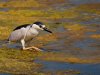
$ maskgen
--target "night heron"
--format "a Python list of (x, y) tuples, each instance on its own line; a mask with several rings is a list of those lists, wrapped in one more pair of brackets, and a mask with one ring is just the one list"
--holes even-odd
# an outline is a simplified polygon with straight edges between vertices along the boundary
[(31, 40), (32, 39), (39, 34), (39, 30), (43, 30), (48, 32), (51, 33), (53, 33), (49, 30), (48, 30), (42, 22), (36, 22), (32, 24), (25, 24), (17, 27), (13, 30), (8, 39), (10, 43), (11, 42), (17, 42), (17, 41), (21, 42), (22, 45), (22, 49), (25, 50), (34, 48), (35, 50), (39, 50), (40, 52), (40, 49), (36, 47), (32, 46), (33, 47), (27, 47), (26, 49), (25, 44), (25, 42)]

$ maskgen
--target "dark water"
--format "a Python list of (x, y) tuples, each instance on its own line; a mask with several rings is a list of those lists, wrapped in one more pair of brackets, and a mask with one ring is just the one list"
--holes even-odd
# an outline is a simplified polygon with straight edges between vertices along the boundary
[(80, 72), (81, 74), (79, 75), (99, 75), (100, 73), (100, 64), (71, 64), (67, 63), (57, 62), (47, 61), (35, 60), (36, 64), (37, 63), (43, 64), (43, 67), (39, 70), (44, 72), (47, 71), (54, 72), (58, 71), (67, 70), (76, 70)]
[(100, 1), (100, 0), (69, 0), (70, 3), (78, 5), (78, 4), (82, 4), (91, 3), (99, 3)]
[(0, 75), (11, 75), (13, 74), (4, 73), (0, 73)]
[(5, 11), (5, 12), (9, 10), (9, 8), (0, 8), (0, 11)]
[(98, 48), (94, 46), (91, 46), (92, 43), (98, 44), (99, 46), (100, 42), (99, 41), (95, 39), (89, 39), (91, 38), (83, 40), (82, 41), (78, 41), (74, 43), (74, 46), (80, 48), (84, 50), (98, 50)]
[(0, 0), (0, 2), (6, 2), (10, 0), (8, 0)]

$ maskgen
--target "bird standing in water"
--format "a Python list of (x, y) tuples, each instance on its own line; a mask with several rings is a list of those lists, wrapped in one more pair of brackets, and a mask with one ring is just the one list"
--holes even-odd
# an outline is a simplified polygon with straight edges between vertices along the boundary
[(39, 31), (42, 30), (46, 31), (50, 33), (52, 33), (52, 31), (48, 30), (45, 25), (41, 22), (36, 22), (32, 24), (25, 24), (17, 27), (13, 30), (8, 39), (10, 43), (11, 42), (16, 42), (20, 41), (22, 45), (22, 48), (23, 50), (32, 49), (32, 48), (36, 50), (41, 51), (39, 48), (33, 46), (31, 47), (27, 47), (26, 49), (25, 45), (25, 42), (28, 41), (29, 41), (39, 34)]

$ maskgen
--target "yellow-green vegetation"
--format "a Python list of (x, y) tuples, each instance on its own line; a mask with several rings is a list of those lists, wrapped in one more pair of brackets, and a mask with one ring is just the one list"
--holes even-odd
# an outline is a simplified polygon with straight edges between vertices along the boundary
[(42, 60), (53, 61), (65, 62), (74, 63), (72, 64), (77, 63), (82, 63), (80, 64), (84, 63), (82, 64), (87, 63), (100, 63), (100, 57), (94, 58), (90, 57), (92, 58), (84, 58), (78, 57), (74, 55), (62, 53), (55, 53), (51, 52), (43, 54), (43, 57), (42, 55), (40, 59)]
[(95, 34), (93, 35), (89, 36), (92, 38), (100, 39), (100, 34)]
[(23, 51), (16, 49), (2, 48), (0, 50), (0, 72), (4, 72), (18, 74), (32, 74), (33, 73), (34, 75), (35, 70), (36, 70), (42, 66), (38, 64), (35, 64), (33, 61), (35, 58), (36, 57), (40, 55), (40, 53), (29, 51)]
[[(81, 37), (86, 38), (84, 37), (88, 38), (87, 37), (91, 38), (95, 38), (93, 39), (98, 38), (99, 40), (100, 36), (99, 34), (96, 34), (86, 35), (87, 32), (94, 32), (99, 31), (99, 28), (97, 27), (93, 29), (92, 27), (92, 29), (87, 26), (86, 26), (79, 24), (68, 24), (65, 26), (63, 27), (69, 30), (69, 33), (68, 31), (66, 35), (66, 32), (64, 32), (66, 36), (68, 34), (69, 35), (71, 35), (68, 37), (74, 37), (74, 40), (76, 37), (76, 39)], [(74, 34), (72, 35), (69, 34)], [(95, 27), (95, 26), (94, 25), (94, 27)]]
[(16, 1), (14, 0), (10, 0), (12, 1), (4, 2), (0, 3), (0, 7), (11, 7), (9, 8), (14, 7), (25, 7), (23, 8), (28, 7), (40, 7), (42, 5), (37, 2), (38, 1), (32, 0), (28, 0), (24, 1), (26, 0), (20, 0)]
[(66, 28), (73, 31), (82, 31), (86, 30), (86, 27), (78, 24), (74, 24), (72, 25), (66, 25), (65, 28)]
[[(0, 7), (9, 7), (7, 8), (11, 7), (9, 8), (14, 7), (18, 7), (16, 8), (20, 7), (25, 7), (23, 8), (27, 7), (25, 8), (30, 7), (40, 8), (43, 7), (41, 8), (45, 7), (46, 8), (48, 6), (50, 6), (54, 4), (58, 4), (59, 3), (60, 4), (65, 2), (65, 0), (57, 0), (53, 1), (49, 0), (50, 1), (45, 0), (39, 1), (41, 0), (23, 0), (19, 1), (21, 0), (14, 1), (16, 0), (12, 0), (5, 2), (1, 2), (0, 5)], [(20, 9), (21, 8), (19, 8), (19, 9)]]
[(55, 10), (49, 9), (51, 10), (48, 9), (47, 11), (43, 10), (10, 10), (6, 12), (2, 11), (1, 13), (0, 11), (0, 15), (1, 19), (8, 19), (9, 16), (9, 20), (13, 20), (12, 19), (15, 21), (16, 20), (20, 20), (21, 21), (26, 20), (27, 21), (28, 19), (28, 23), (30, 19), (31, 21), (30, 22), (34, 21), (32, 20), (37, 20), (43, 18), (41, 19), (51, 20), (55, 20), (65, 18), (74, 18), (78, 16), (78, 13), (73, 11), (74, 10), (65, 11), (61, 12), (63, 11), (60, 12), (59, 10), (59, 12)]
[(79, 6), (74, 10), (86, 12), (94, 13), (99, 15), (100, 13), (99, 6), (100, 8), (100, 3), (93, 3), (89, 4), (84, 4)]

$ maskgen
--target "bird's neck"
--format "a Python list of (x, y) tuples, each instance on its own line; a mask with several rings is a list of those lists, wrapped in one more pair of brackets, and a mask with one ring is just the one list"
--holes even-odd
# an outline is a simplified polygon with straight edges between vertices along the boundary
[(37, 29), (32, 28), (31, 27), (30, 32), (37, 35), (39, 32)]

